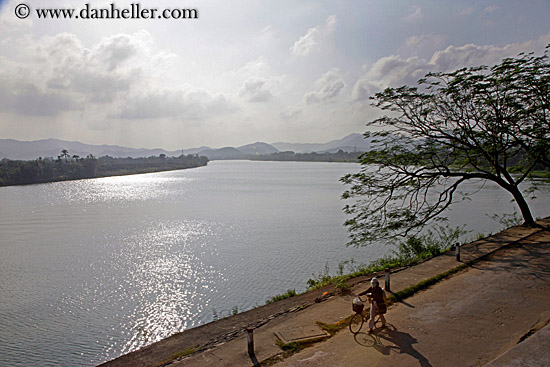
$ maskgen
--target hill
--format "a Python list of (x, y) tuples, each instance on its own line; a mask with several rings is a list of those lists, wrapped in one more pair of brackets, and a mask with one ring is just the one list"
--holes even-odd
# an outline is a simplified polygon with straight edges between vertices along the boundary
[(292, 151), (296, 153), (309, 153), (313, 152), (322, 153), (332, 153), (342, 149), (344, 152), (365, 151), (370, 150), (371, 141), (364, 138), (362, 134), (353, 133), (341, 139), (322, 144), (314, 144), (310, 143), (306, 144), (298, 143), (285, 143), (281, 142), (271, 144), (280, 151)]
[(50, 157), (55, 158), (60, 154), (61, 150), (65, 149), (69, 151), (70, 156), (86, 157), (91, 154), (96, 157), (108, 156), (116, 158), (135, 158), (157, 156), (163, 154), (169, 157), (193, 154), (203, 155), (212, 160), (221, 159), (245, 159), (250, 156), (268, 155), (291, 151), (297, 153), (334, 153), (340, 150), (347, 152), (362, 152), (370, 149), (371, 143), (360, 134), (351, 134), (341, 139), (322, 144), (300, 143), (280, 143), (270, 144), (263, 142), (258, 142), (237, 147), (226, 147), (217, 149), (204, 146), (196, 148), (185, 149), (174, 151), (169, 151), (162, 149), (129, 148), (116, 145), (97, 145), (87, 144), (76, 141), (69, 141), (57, 139), (47, 139), (32, 141), (20, 141), (12, 139), (0, 139), (0, 159), (6, 158), (13, 160), (31, 160)]
[(256, 143), (245, 145), (237, 148), (239, 151), (245, 154), (252, 155), (262, 155), (275, 153), (279, 152), (279, 150), (273, 146), (269, 144), (261, 142), (256, 142)]
[[(109, 156), (117, 158), (124, 158), (129, 157), (133, 158), (155, 156), (162, 154), (169, 156), (178, 156), (183, 153), (180, 151), (171, 152), (163, 149), (140, 149), (130, 148), (114, 145), (96, 145), (86, 144), (75, 141), (68, 141), (56, 139), (48, 139), (33, 141), (20, 141), (12, 139), (0, 139), (0, 158), (5, 158), (15, 160), (28, 160), (50, 157), (57, 157), (60, 153), (62, 149), (68, 150), (71, 156), (76, 155), (81, 157), (85, 157), (91, 154), (97, 157), (102, 156)], [(183, 154), (194, 154), (188, 152)]]

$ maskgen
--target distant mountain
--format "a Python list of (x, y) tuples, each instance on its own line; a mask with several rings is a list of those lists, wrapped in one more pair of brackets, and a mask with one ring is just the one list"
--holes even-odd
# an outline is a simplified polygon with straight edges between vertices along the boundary
[(310, 143), (306, 144), (294, 143), (273, 143), (272, 145), (280, 151), (293, 151), (297, 153), (324, 152), (336, 152), (341, 149), (346, 152), (363, 151), (369, 151), (371, 144), (370, 140), (365, 139), (362, 134), (355, 133), (347, 136), (341, 139), (322, 144), (314, 144)]
[(0, 159), (5, 158), (15, 160), (30, 160), (49, 157), (55, 158), (61, 154), (61, 150), (67, 149), (71, 156), (75, 155), (85, 157), (91, 154), (97, 157), (106, 156), (120, 158), (133, 157), (131, 158), (156, 156), (163, 154), (170, 156), (174, 156), (194, 154), (203, 155), (211, 160), (222, 159), (243, 159), (251, 155), (265, 155), (285, 151), (293, 151), (297, 153), (306, 153), (313, 152), (322, 153), (326, 152), (331, 153), (340, 150), (347, 152), (361, 152), (369, 150), (372, 141), (366, 139), (360, 134), (351, 134), (341, 139), (322, 144), (278, 143), (270, 144), (259, 142), (238, 147), (228, 147), (217, 149), (206, 147), (193, 148), (174, 151), (167, 151), (163, 149), (140, 149), (130, 148), (114, 145), (94, 145), (73, 141), (67, 141), (56, 139), (48, 139), (33, 141), (21, 141), (10, 139), (0, 139)]
[[(210, 149), (213, 149), (211, 148), (206, 146), (202, 146), (198, 148), (185, 149), (181, 151), (185, 155), (193, 154), (197, 154), (202, 151)], [(179, 153), (181, 154), (181, 152)]]
[(242, 159), (246, 159), (246, 154), (235, 148), (231, 147), (225, 147), (218, 149), (209, 149), (201, 151), (197, 153), (200, 156), (206, 156), (210, 160), (219, 160)]
[(266, 143), (261, 142), (257, 142), (257, 143), (247, 145), (236, 148), (243, 153), (251, 155), (261, 155), (275, 153), (279, 152), (279, 150), (271, 145)]
[(67, 141), (56, 139), (48, 139), (33, 141), (21, 141), (10, 139), (0, 139), (0, 159), (5, 158), (17, 160), (27, 160), (36, 159), (40, 157), (51, 157), (55, 158), (60, 154), (62, 149), (67, 149), (71, 156), (76, 155), (84, 157), (90, 154), (98, 157), (108, 155), (116, 158), (157, 156), (164, 153), (168, 156), (179, 156), (181, 151), (170, 152), (163, 149), (141, 149), (129, 148), (113, 145), (92, 145), (74, 141)]

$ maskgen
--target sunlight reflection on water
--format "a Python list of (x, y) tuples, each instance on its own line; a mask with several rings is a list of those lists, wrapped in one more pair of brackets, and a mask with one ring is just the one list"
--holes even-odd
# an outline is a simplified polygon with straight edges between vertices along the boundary
[[(62, 182), (57, 184), (63, 188), (59, 191), (68, 202), (92, 203), (97, 202), (115, 202), (144, 201), (152, 199), (161, 199), (175, 193), (171, 190), (176, 183), (178, 185), (195, 180), (189, 177), (178, 177), (168, 176), (164, 173), (153, 173), (151, 174), (143, 174), (100, 178), (89, 180), (80, 180), (76, 182)], [(182, 190), (186, 186), (179, 186), (177, 190)], [(55, 200), (59, 200), (56, 195)]]
[[(126, 264), (131, 268), (124, 273), (128, 275), (124, 280), (123, 290), (132, 293), (136, 298), (137, 304), (130, 316), (134, 321), (128, 325), (131, 338), (123, 347), (122, 353), (128, 352), (197, 324), (196, 315), (202, 313), (209, 304), (208, 286), (223, 281), (222, 275), (204, 261), (204, 254), (206, 246), (205, 237), (211, 234), (209, 224), (195, 221), (187, 221), (180, 223), (162, 224), (143, 233), (138, 233), (125, 239), (120, 255), (114, 261), (118, 263)], [(209, 246), (208, 251), (210, 256), (216, 256), (216, 248)]]

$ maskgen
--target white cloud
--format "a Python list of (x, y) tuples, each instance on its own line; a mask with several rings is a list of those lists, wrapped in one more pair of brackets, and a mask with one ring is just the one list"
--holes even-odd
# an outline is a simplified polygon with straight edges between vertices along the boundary
[(271, 68), (264, 56), (248, 62), (242, 67), (228, 73), (229, 78), (238, 84), (238, 89), (236, 95), (248, 102), (257, 103), (263, 103), (271, 101), (280, 93), (280, 88), (287, 76), (278, 73)]
[(422, 19), (423, 16), (421, 7), (416, 5), (412, 7), (414, 8), (413, 12), (405, 17), (405, 21), (412, 22), (418, 21), (418, 20)]
[(330, 15), (327, 19), (324, 24), (314, 28), (309, 28), (304, 36), (300, 37), (293, 45), (290, 49), (291, 54), (298, 56), (307, 56), (319, 48), (324, 38), (331, 34), (334, 30), (337, 23), (337, 19), (335, 15)]
[(417, 57), (412, 57), (405, 59), (394, 55), (392, 56), (384, 57), (380, 59), (372, 65), (364, 76), (358, 80), (353, 89), (352, 96), (353, 100), (365, 100), (374, 94), (388, 87), (395, 87), (403, 84), (414, 85), (418, 79), (422, 78), (431, 69), (431, 65), (425, 60)]
[(484, 65), (490, 66), (499, 63), (504, 57), (514, 57), (527, 50), (532, 50), (536, 52), (542, 52), (547, 44), (550, 44), (550, 33), (535, 40), (511, 44), (501, 47), (490, 45), (483, 45), (467, 44), (459, 47), (450, 46), (443, 50), (435, 52), (429, 60), (417, 57), (404, 58), (394, 55), (381, 58), (371, 66), (366, 68), (364, 75), (355, 83), (352, 94), (352, 98), (357, 101), (363, 101), (378, 92), (388, 87), (397, 87), (402, 85), (417, 86), (417, 81), (423, 77), (429, 72), (450, 72), (460, 68)]
[(484, 45), (468, 44), (458, 47), (454, 46), (450, 46), (443, 50), (434, 53), (429, 64), (434, 64), (438, 70), (445, 71), (449, 71), (464, 67), (484, 65), (493, 65), (499, 63), (504, 57), (516, 57), (520, 52), (531, 51), (539, 52), (543, 51), (546, 45), (550, 43), (550, 33), (542, 36), (538, 39), (520, 43), (509, 44), (502, 47), (491, 45)]
[(323, 75), (315, 82), (316, 90), (308, 93), (304, 96), (304, 100), (307, 104), (324, 103), (334, 101), (346, 86), (345, 81), (340, 73), (338, 68), (333, 68)]
[(309, 28), (307, 33), (294, 43), (290, 50), (293, 55), (302, 56), (306, 56), (310, 54), (319, 44), (318, 39), (320, 33), (318, 29), (314, 28)]

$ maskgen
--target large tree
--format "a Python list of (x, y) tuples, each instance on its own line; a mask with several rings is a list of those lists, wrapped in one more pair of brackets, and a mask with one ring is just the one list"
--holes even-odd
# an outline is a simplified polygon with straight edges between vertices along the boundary
[(547, 51), (544, 55), (522, 54), (515, 58), (508, 58), (490, 68), (484, 66), (462, 69), (448, 73), (431, 73), (421, 80), (418, 87), (403, 86), (398, 88), (389, 88), (371, 98), (374, 106), (387, 111), (387, 115), (370, 122), (367, 126), (385, 126), (376, 133), (366, 132), (365, 137), (376, 137), (372, 150), (360, 156), (362, 167), (359, 173), (346, 175), (341, 180), (350, 187), (343, 193), (343, 198), (353, 200), (343, 210), (352, 217), (345, 222), (350, 232), (351, 244), (362, 245), (378, 239), (414, 235), (430, 222), (445, 219), (444, 212), (458, 197), (460, 184), (473, 179), (491, 181), (510, 193), (517, 204), (526, 225), (534, 226), (535, 222), (525, 197), (519, 186), (537, 170), (549, 168), (550, 124), (550, 66)]

